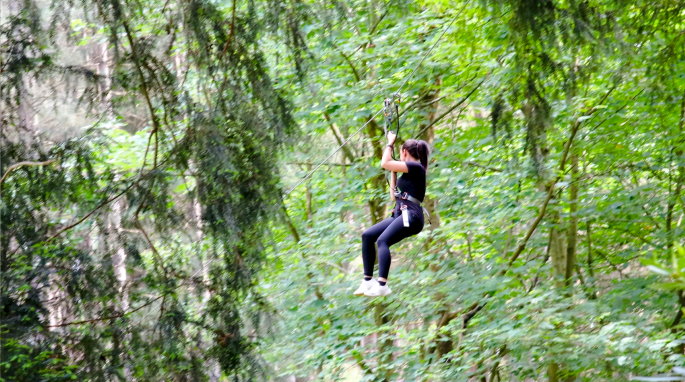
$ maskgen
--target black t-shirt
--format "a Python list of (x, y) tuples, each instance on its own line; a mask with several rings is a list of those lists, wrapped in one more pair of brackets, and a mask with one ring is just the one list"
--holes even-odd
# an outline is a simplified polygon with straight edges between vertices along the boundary
[(397, 185), (400, 191), (406, 193), (423, 202), (425, 196), (426, 186), (426, 172), (424, 168), (419, 162), (407, 161), (405, 163), (408, 168), (408, 173), (403, 173), (397, 181)]
[[(408, 168), (408, 173), (403, 173), (397, 181), (398, 190), (404, 193), (404, 192), (423, 202), (426, 190), (426, 172), (423, 166), (419, 162), (406, 161), (405, 163)], [(416, 221), (423, 225), (424, 221), (423, 212), (422, 208), (416, 204), (397, 197), (395, 209), (393, 211), (393, 217), (397, 217), (401, 214), (399, 210), (402, 205), (406, 205), (413, 219), (417, 219)]]

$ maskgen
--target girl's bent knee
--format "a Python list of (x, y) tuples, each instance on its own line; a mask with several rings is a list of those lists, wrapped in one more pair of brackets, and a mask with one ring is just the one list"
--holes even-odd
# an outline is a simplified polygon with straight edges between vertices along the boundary
[(379, 248), (387, 248), (389, 249), (388, 241), (384, 239), (379, 238), (377, 241), (377, 244)]

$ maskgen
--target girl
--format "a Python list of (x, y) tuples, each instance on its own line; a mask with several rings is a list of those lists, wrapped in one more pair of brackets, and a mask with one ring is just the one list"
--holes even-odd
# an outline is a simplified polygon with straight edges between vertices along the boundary
[[(392, 154), (396, 135), (390, 131), (387, 136), (388, 145), (384, 149), (381, 167), (392, 172), (390, 184), (391, 197), (396, 203), (392, 216), (367, 229), (362, 235), (362, 253), (364, 269), (364, 279), (354, 295), (359, 296), (363, 295), (371, 297), (390, 295), (391, 291), (387, 285), (387, 280), (391, 259), (389, 247), (408, 237), (415, 235), (422, 231), (424, 224), (423, 210), (420, 204), (424, 199), (426, 188), (426, 175), (428, 163), (429, 147), (425, 141), (409, 139), (402, 146), (400, 153), (400, 161), (392, 160)], [(378, 247), (379, 276), (377, 281), (373, 279), (373, 269), (376, 257), (375, 243)], [(404, 173), (398, 181), (396, 177), (397, 172)], [(396, 186), (399, 186), (400, 192), (395, 192)]]

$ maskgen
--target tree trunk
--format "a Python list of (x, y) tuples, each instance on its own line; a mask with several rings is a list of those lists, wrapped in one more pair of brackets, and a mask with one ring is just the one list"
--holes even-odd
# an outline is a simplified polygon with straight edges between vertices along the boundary
[(104, 104), (108, 114), (112, 115), (113, 111), (110, 92), (111, 88), (111, 79), (109, 67), (109, 57), (108, 53), (109, 49), (109, 41), (104, 41), (97, 47), (99, 51), (97, 57), (98, 72), (102, 78), (100, 85), (100, 93)]
[(570, 209), (570, 214), (567, 235), (567, 244), (566, 265), (565, 274), (566, 284), (570, 286), (572, 277), (575, 269), (576, 259), (577, 238), (578, 224), (578, 218), (577, 214), (578, 210), (578, 191), (579, 187), (578, 182), (578, 156), (574, 151), (571, 155), (572, 176), (570, 188), (570, 201), (569, 205)]
[[(115, 250), (112, 256), (112, 265), (115, 276), (119, 285), (118, 289), (120, 310), (123, 312), (129, 311), (130, 305), (127, 281), (128, 281), (127, 275), (126, 262), (127, 255), (126, 255), (122, 223), (123, 214), (125, 210), (125, 199), (122, 197), (112, 203), (112, 214), (109, 220), (110, 231), (109, 238), (114, 237), (111, 248)], [(123, 333), (116, 332), (114, 338), (115, 344), (113, 345), (118, 358), (120, 354), (125, 353), (120, 350), (118, 341), (122, 341), (127, 344), (131, 339), (131, 334), (125, 329)], [(119, 361), (124, 365), (123, 369), (123, 373), (126, 380), (130, 380), (132, 376), (132, 371), (129, 364), (123, 361)], [(123, 338), (119, 338), (122, 333)]]
[[(555, 226), (550, 231), (550, 236), (549, 240), (550, 246), (550, 255), (552, 267), (552, 274), (555, 286), (559, 287), (563, 287), (566, 273), (566, 252), (563, 243), (563, 234), (561, 234)], [(552, 221), (555, 225), (559, 223), (559, 215), (557, 211), (552, 213)]]
[[(675, 206), (680, 198), (680, 194), (685, 178), (685, 167), (680, 164), (682, 160), (683, 152), (683, 143), (682, 141), (675, 144), (674, 151), (678, 160), (678, 169), (676, 187), (669, 201), (666, 223), (667, 227), (668, 248), (671, 250), (677, 237), (676, 233), (677, 227), (673, 230), (672, 223), (672, 217)], [(685, 309), (685, 292), (677, 289), (676, 294), (678, 298), (678, 309), (670, 330), (677, 331), (674, 327), (679, 324), (683, 316), (683, 309)], [(682, 94), (681, 106), (679, 124), (678, 124), (681, 135), (685, 129), (685, 93)], [(685, 349), (685, 345), (681, 345), (679, 350), (681, 354)]]
[(124, 209), (124, 202), (123, 198), (118, 198), (112, 205), (112, 215), (110, 218), (110, 225), (111, 233), (115, 238), (112, 248), (116, 250), (112, 256), (112, 264), (115, 276), (119, 284), (120, 304), (122, 311), (125, 312), (129, 310), (129, 300), (127, 284), (126, 254), (123, 241), (122, 216)]
[(555, 362), (551, 362), (548, 367), (548, 381), (551, 382), (558, 382), (559, 380), (558, 375), (559, 369), (559, 365)]
[(454, 348), (453, 339), (446, 335), (440, 334), (441, 328), (449, 324), (453, 320), (459, 316), (459, 312), (451, 312), (448, 310), (442, 310), (441, 318), (437, 324), (436, 330), (438, 333), (436, 337), (437, 359), (441, 359), (444, 355), (449, 354)]
[[(202, 215), (202, 209), (199, 201), (196, 197), (193, 202), (193, 215), (195, 222), (196, 229), (195, 234), (196, 243), (200, 246), (199, 257), (201, 269), (202, 280), (205, 286), (210, 284), (209, 269), (211, 259), (205, 257), (202, 249), (202, 245), (204, 238)], [(205, 288), (202, 295), (203, 297), (203, 306), (206, 304), (211, 296), (209, 290)]]
[[(395, 374), (393, 368), (389, 366), (393, 361), (393, 341), (390, 337), (385, 339), (381, 340), (378, 346), (378, 362), (377, 375), (381, 376), (383, 382), (386, 382), (392, 380), (392, 376)], [(378, 327), (389, 324), (391, 321), (386, 313), (387, 309), (385, 304), (379, 304), (375, 306), (375, 322)]]
[[(307, 226), (311, 228), (313, 212), (312, 205), (312, 196), (309, 179), (305, 184), (306, 209), (307, 219)], [(311, 172), (312, 167), (311, 164), (306, 164), (307, 173)]]
[[(667, 239), (668, 241), (667, 246), (670, 250), (673, 246), (677, 236), (672, 226), (674, 209), (679, 200), (685, 178), (685, 166), (681, 165), (683, 152), (683, 142), (679, 141), (674, 144), (674, 153), (678, 162), (675, 188), (673, 192), (669, 197), (666, 220)], [(680, 116), (678, 125), (681, 136), (685, 128), (685, 92), (681, 99), (681, 105)]]
[(592, 238), (591, 229), (592, 221), (588, 220), (586, 224), (587, 240), (588, 251), (587, 256), (588, 269), (588, 273), (591, 278), (594, 278), (594, 272), (592, 262), (593, 262), (592, 255)]

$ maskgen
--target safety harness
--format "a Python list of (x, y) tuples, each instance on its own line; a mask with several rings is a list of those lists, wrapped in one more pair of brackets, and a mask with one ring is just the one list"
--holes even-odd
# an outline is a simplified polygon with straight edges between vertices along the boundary
[(419, 206), (421, 206), (421, 201), (405, 192), (400, 192), (396, 190), (395, 190), (394, 194), (396, 198), (401, 198), (399, 199), (407, 200), (418, 205)]

